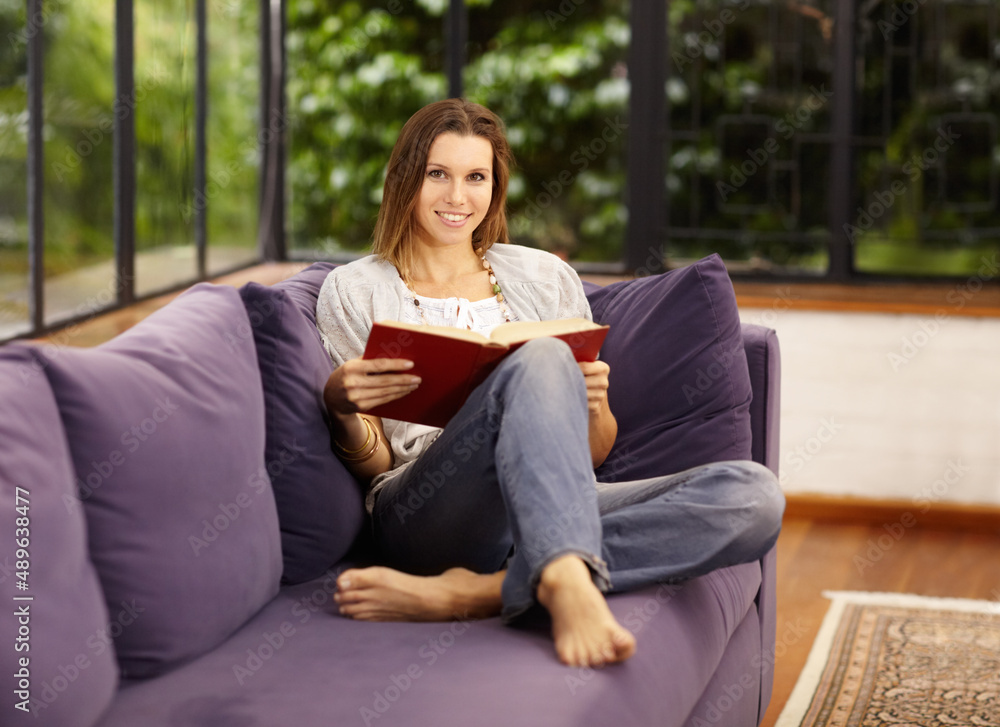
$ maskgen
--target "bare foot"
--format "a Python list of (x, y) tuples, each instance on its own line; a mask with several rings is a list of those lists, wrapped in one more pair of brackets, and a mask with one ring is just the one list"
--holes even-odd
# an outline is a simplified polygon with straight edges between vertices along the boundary
[(348, 569), (337, 578), (338, 591), (334, 596), (341, 614), (355, 619), (369, 621), (444, 621), (483, 618), (499, 615), (501, 608), (501, 585), (505, 573), (479, 574), (463, 568), (452, 568), (437, 576), (414, 576), (387, 567), (376, 566), (362, 569)]
[(623, 661), (633, 655), (636, 645), (633, 635), (617, 622), (601, 592), (593, 583), (589, 567), (576, 555), (565, 555), (551, 562), (543, 570), (537, 590), (538, 600), (551, 614), (556, 652), (561, 661), (569, 666), (596, 667)]

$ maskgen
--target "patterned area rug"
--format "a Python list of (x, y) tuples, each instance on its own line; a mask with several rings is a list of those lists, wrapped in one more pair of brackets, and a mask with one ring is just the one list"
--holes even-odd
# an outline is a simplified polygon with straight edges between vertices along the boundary
[(832, 604), (818, 634), (805, 667), (775, 727), (936, 727), (941, 726), (1000, 727), (1000, 602), (929, 598), (900, 594), (826, 592)]

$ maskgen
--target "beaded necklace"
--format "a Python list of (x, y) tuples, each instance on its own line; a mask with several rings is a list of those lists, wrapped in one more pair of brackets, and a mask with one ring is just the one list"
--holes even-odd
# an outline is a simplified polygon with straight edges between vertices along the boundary
[[(482, 250), (476, 250), (476, 254), (480, 257), (483, 267), (488, 273), (490, 283), (506, 323), (512, 322), (509, 310), (506, 305), (504, 295), (490, 264)], [(423, 311), (420, 306), (419, 300), (416, 293), (400, 272), (400, 277), (411, 296), (412, 300), (414, 304), (423, 324), (429, 325)], [(471, 329), (471, 325), (466, 327)]]

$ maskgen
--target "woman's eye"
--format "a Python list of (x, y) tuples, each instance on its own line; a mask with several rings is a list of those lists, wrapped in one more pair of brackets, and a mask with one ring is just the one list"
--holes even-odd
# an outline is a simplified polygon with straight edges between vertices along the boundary
[(428, 171), (428, 175), (434, 178), (439, 178), (443, 176), (443, 171), (441, 170), (435, 170)]
[(484, 181), (486, 177), (482, 174), (477, 172), (478, 173), (475, 173), (471, 174), (469, 178), (474, 181)]

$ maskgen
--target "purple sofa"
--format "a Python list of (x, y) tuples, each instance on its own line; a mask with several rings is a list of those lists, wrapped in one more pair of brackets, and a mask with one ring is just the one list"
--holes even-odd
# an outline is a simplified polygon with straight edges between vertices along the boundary
[[(331, 368), (314, 328), (315, 300), (330, 264), (318, 263), (274, 287), (197, 285), (133, 328), (93, 350), (15, 343), (0, 348), (0, 585), (4, 601), (0, 661), (1, 723), (66, 727), (322, 727), (346, 725), (758, 725), (770, 698), (776, 624), (774, 550), (759, 562), (724, 567), (700, 578), (609, 596), (611, 609), (638, 640), (637, 654), (625, 664), (595, 671), (561, 666), (554, 655), (545, 614), (535, 612), (513, 627), (494, 619), (420, 624), (355, 622), (338, 616), (332, 602), (335, 576), (347, 565), (372, 561), (359, 488), (330, 451), (320, 393)], [(712, 256), (681, 270), (603, 287), (586, 286), (596, 319), (612, 326), (601, 356), (612, 366), (611, 404), (621, 422), (618, 444), (598, 473), (603, 481), (631, 479), (717, 460), (749, 458), (777, 470), (779, 354), (773, 330), (739, 323), (732, 287), (720, 258)]]

